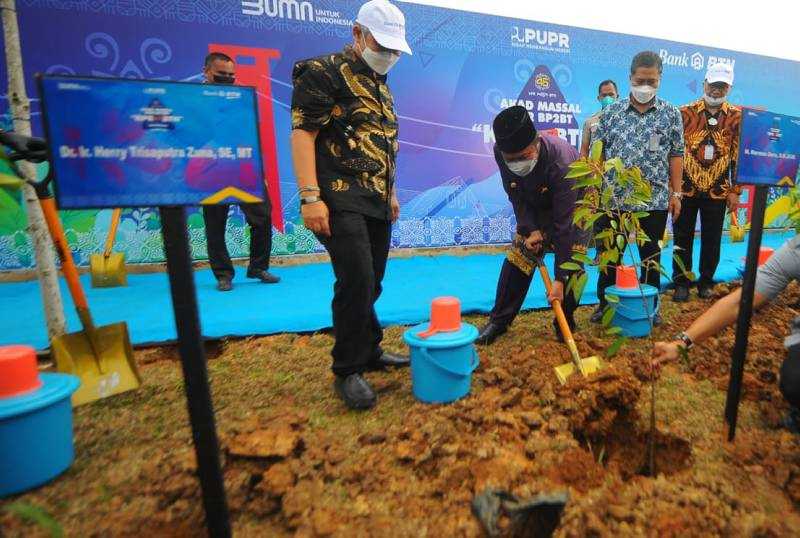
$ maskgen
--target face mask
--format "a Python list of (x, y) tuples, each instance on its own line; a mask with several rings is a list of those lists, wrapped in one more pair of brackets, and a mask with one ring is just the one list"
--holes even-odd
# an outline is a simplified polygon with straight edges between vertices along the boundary
[(378, 52), (374, 51), (367, 46), (364, 36), (362, 34), (362, 57), (365, 62), (372, 70), (381, 75), (386, 75), (399, 59), (400, 57), (400, 53), (389, 51), (384, 51)]
[(642, 85), (640, 86), (631, 86), (631, 93), (633, 97), (637, 102), (641, 104), (645, 104), (651, 101), (655, 96), (658, 90), (648, 85)]
[(224, 75), (220, 74), (213, 74), (213, 82), (220, 84), (234, 84), (235, 80), (235, 76)]
[(526, 176), (532, 172), (536, 165), (538, 159), (529, 159), (531, 160), (526, 160), (510, 162), (505, 162), (511, 172), (518, 176), (522, 177)]
[(704, 94), (704, 99), (706, 104), (711, 107), (719, 107), (725, 102), (726, 98), (725, 96), (717, 98), (712, 97), (707, 94)]
[(612, 104), (617, 100), (613, 97), (609, 96), (604, 96), (600, 101), (601, 107), (604, 109), (611, 104)]

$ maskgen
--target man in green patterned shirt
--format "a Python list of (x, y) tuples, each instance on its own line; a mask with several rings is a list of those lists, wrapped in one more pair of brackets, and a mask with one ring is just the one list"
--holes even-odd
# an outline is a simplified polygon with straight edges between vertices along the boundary
[(306, 227), (313, 232), (329, 253), (336, 278), (332, 307), (335, 342), (332, 352), (336, 391), (349, 408), (369, 409), (376, 404), (376, 393), (362, 376), (364, 372), (392, 366), (408, 366), (408, 358), (384, 352), (380, 345), (383, 334), (374, 307), (380, 293), (390, 245), (391, 225), (400, 213), (394, 184), (398, 143), (398, 127), (392, 95), (387, 85), (387, 74), (403, 52), (412, 54), (405, 38), (405, 20), (401, 10), (386, 0), (371, 0), (360, 8), (353, 30), (354, 43), (340, 52), (298, 62), (293, 70), (292, 123), (292, 152), (301, 203), (301, 214)]

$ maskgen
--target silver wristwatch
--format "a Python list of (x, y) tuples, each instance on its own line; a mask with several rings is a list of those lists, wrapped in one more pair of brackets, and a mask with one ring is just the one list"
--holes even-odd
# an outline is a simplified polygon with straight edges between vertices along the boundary
[(684, 345), (687, 350), (690, 350), (694, 345), (694, 343), (690, 336), (685, 332), (682, 332), (676, 336), (676, 340), (681, 341)]

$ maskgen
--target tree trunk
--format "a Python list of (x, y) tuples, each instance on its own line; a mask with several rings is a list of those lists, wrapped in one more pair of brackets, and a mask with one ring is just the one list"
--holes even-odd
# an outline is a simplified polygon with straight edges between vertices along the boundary
[[(24, 183), (23, 192), (27, 214), (28, 230), (35, 250), (35, 262), (42, 295), (49, 339), (65, 334), (65, 323), (63, 306), (58, 281), (58, 273), (55, 263), (52, 244), (35, 191), (30, 185)], [(14, 123), (14, 131), (22, 135), (31, 135), (30, 114), (30, 104), (26, 92), (15, 0), (0, 0), (7, 67), (9, 104)], [(36, 169), (31, 163), (19, 161), (19, 169), (26, 179), (36, 179)]]

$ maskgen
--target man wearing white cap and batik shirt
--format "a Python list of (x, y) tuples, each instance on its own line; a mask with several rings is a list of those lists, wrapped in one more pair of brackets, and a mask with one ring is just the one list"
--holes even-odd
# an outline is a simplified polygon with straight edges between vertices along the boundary
[(386, 0), (372, 0), (361, 6), (352, 31), (353, 43), (340, 52), (298, 62), (293, 70), (292, 123), (292, 151), (304, 225), (312, 231), (330, 254), (336, 280), (332, 305), (335, 342), (332, 352), (336, 391), (348, 407), (355, 409), (372, 408), (377, 396), (362, 374), (390, 366), (408, 366), (409, 358), (385, 352), (380, 347), (383, 334), (374, 307), (380, 293), (390, 245), (391, 225), (400, 215), (395, 186), (398, 123), (391, 93), (387, 85), (387, 74), (403, 53), (412, 54), (405, 38), (405, 18), (398, 8)]
[(673, 279), (676, 286), (673, 298), (676, 302), (688, 301), (690, 281), (686, 274), (692, 270), (692, 251), (698, 211), (701, 223), (701, 248), (699, 268), (698, 295), (702, 298), (708, 298), (712, 296), (713, 277), (719, 262), (721, 240), (726, 208), (733, 212), (738, 207), (741, 188), (735, 184), (733, 172), (738, 158), (738, 144), (742, 114), (740, 109), (726, 102), (727, 96), (733, 84), (734, 74), (733, 67), (725, 63), (715, 63), (708, 67), (704, 83), (704, 93), (703, 98), (680, 108), (684, 127), (685, 151), (682, 190), (682, 207), (680, 216), (673, 224), (677, 258), (683, 263), (673, 262)]

